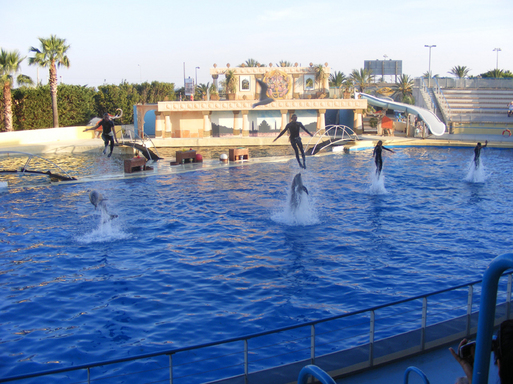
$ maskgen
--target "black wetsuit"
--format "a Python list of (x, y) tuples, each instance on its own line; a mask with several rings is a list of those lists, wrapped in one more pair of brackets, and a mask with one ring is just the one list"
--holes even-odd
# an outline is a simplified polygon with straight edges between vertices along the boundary
[(480, 158), (480, 153), (481, 149), (487, 146), (487, 142), (484, 146), (479, 145), (481, 144), (476, 145), (475, 149), (474, 150), (475, 155), (474, 158), (475, 167), (477, 168), (479, 166)]
[(111, 155), (114, 147), (114, 139), (112, 129), (114, 128), (114, 124), (113, 121), (109, 120), (102, 119), (99, 123), (98, 121), (97, 127), (101, 125), (103, 129), (102, 134), (102, 138), (105, 144), (105, 149), (106, 149), (110, 142), (110, 153)]
[(373, 152), (373, 156), (375, 157), (376, 173), (379, 175), (381, 173), (383, 165), (382, 154), (382, 149), (384, 149), (388, 151), (393, 152), (393, 151), (380, 145), (376, 145)]
[[(306, 169), (305, 155), (302, 143), (300, 136), (300, 129), (302, 129), (306, 132), (311, 136), (310, 132), (304, 127), (302, 123), (296, 121), (292, 121), (286, 125), (285, 129), (279, 134), (278, 138), (284, 134), (288, 129), (289, 133), (289, 139), (293, 149), (294, 149), (297, 161), (302, 168)], [(299, 151), (301, 151), (303, 161), (303, 165), (301, 163), (299, 155)]]

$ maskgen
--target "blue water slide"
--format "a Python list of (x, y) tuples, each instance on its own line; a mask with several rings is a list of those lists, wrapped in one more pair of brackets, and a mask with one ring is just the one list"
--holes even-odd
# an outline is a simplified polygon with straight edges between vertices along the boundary
[(362, 93), (358, 93), (360, 97), (366, 99), (370, 105), (386, 109), (391, 109), (396, 111), (403, 112), (417, 116), (424, 121), (426, 125), (433, 135), (438, 136), (443, 135), (446, 130), (445, 124), (432, 112), (426, 109), (402, 103), (396, 102), (390, 99), (384, 99)]

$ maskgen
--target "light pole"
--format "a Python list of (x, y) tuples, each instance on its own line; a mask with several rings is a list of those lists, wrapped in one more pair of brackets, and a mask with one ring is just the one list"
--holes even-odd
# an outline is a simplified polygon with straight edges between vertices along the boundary
[(496, 67), (497, 71), (498, 69), (498, 59), (499, 53), (501, 50), (501, 48), (494, 48), (493, 51), (497, 51)]
[(424, 46), (429, 48), (429, 67), (428, 72), (429, 76), (428, 83), (428, 88), (430, 88), (430, 81), (432, 76), (431, 73), (431, 48), (436, 47), (436, 45), (426, 45)]

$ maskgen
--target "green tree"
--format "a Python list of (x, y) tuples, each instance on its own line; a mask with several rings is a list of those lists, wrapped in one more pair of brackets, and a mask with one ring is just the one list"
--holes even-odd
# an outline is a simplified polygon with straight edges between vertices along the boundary
[(39, 38), (41, 45), (41, 49), (31, 47), (29, 51), (34, 53), (34, 57), (29, 58), (29, 65), (37, 65), (44, 68), (49, 67), (49, 77), (50, 91), (52, 103), (53, 123), (53, 127), (59, 127), (59, 120), (57, 100), (57, 67), (64, 66), (69, 69), (70, 64), (68, 56), (66, 54), (70, 46), (65, 44), (67, 40), (58, 38), (56, 35), (51, 35), (49, 39)]
[(95, 101), (95, 108), (96, 116), (101, 116), (105, 113), (109, 113), (114, 114), (119, 107), (124, 111), (120, 123), (125, 124), (129, 124), (133, 123), (133, 106), (141, 102), (141, 96), (138, 89), (146, 90), (145, 97), (148, 97), (148, 93), (149, 85), (138, 85), (130, 84), (124, 81), (119, 85), (108, 85), (100, 86), (97, 93), (94, 97)]
[(481, 74), (482, 79), (483, 78), (513, 78), (513, 73), (512, 73), (508, 70), (496, 69), (494, 69)]
[[(258, 67), (262, 65), (256, 60), (251, 58), (249, 59), (247, 59), (243, 64), (247, 67)], [(242, 66), (242, 64), (241, 65), (238, 66)]]
[(208, 82), (207, 84), (201, 83), (197, 85), (194, 96), (195, 100), (202, 100), (209, 92), (210, 87), (210, 83)]
[(454, 66), (448, 73), (457, 77), (461, 79), (467, 77), (469, 74), (470, 70), (468, 67), (464, 66)]
[(413, 92), (414, 80), (410, 76), (403, 74), (399, 78), (393, 87), (394, 92), (392, 96), (396, 100), (408, 104), (414, 104)]
[(222, 85), (226, 93), (235, 93), (237, 85), (237, 77), (235, 74), (235, 70), (232, 70), (228, 69), (224, 74), (226, 78), (222, 81)]
[[(51, 103), (50, 88), (48, 84), (47, 85), (34, 87), (21, 87), (13, 90), (13, 110), (14, 130), (29, 130), (52, 127), (53, 121)], [(62, 126), (73, 126), (86, 125), (92, 117), (96, 116), (94, 98), (97, 92), (93, 87), (64, 84), (58, 85), (58, 100), (60, 121)]]
[(291, 62), (283, 60), (281, 60), (275, 65), (278, 67), (293, 67), (293, 64)]
[(3, 112), (4, 120), (4, 129), (8, 131), (13, 131), (12, 100), (12, 93), (11, 91), (15, 76), (17, 74), (16, 80), (19, 85), (28, 84), (32, 84), (32, 80), (28, 76), (18, 73), (20, 70), (20, 64), (24, 59), (18, 51), (7, 51), (1, 48), (0, 55), (0, 84), (3, 89), (3, 104), (4, 108)]
[(148, 99), (148, 103), (156, 103), (160, 101), (171, 101), (175, 100), (174, 83), (170, 83), (154, 81), (150, 85)]
[(321, 92), (326, 92), (326, 90), (324, 87), (325, 81), (330, 78), (329, 77), (330, 75), (327, 71), (327, 67), (326, 67), (321, 64), (319, 64), (314, 66), (315, 72), (315, 77), (316, 81), (319, 85), (319, 90), (320, 88)]
[[(329, 82), (330, 87), (334, 87), (337, 88), (337, 92), (340, 93), (340, 90), (343, 86), (346, 79), (346, 77), (344, 73), (339, 71), (335, 71), (332, 75), (330, 73)], [(339, 93), (337, 97), (341, 97)]]
[(354, 86), (358, 88), (359, 92), (364, 92), (365, 88), (369, 87), (374, 77), (371, 70), (362, 68), (358, 70), (353, 70), (350, 75), (350, 79), (352, 80)]
[(332, 74), (330, 74), (329, 81), (329, 85), (335, 87), (339, 88), (343, 85), (345, 80), (346, 80), (346, 77), (344, 73), (339, 71), (336, 71)]
[[(431, 77), (430, 74), (429, 70), (428, 72), (427, 70), (422, 76), (423, 78), (427, 78)], [(436, 78), (441, 77), (437, 74), (436, 74), (432, 76), (432, 78)]]

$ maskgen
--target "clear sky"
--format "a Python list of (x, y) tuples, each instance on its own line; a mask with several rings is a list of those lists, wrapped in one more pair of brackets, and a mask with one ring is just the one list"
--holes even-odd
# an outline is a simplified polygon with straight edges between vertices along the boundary
[[(133, 83), (148, 81), (174, 82), (177, 88), (183, 86), (184, 68), (186, 77), (197, 78), (198, 83), (212, 82), (209, 70), (215, 62), (219, 67), (239, 65), (251, 57), (266, 65), (284, 60), (302, 65), (328, 63), (332, 72), (341, 71), (348, 75), (353, 69), (363, 68), (364, 60), (390, 59), (403, 61), (403, 73), (416, 78), (429, 70), (429, 49), (424, 45), (437, 45), (431, 51), (431, 72), (440, 76), (450, 76), (447, 72), (456, 65), (469, 67), (471, 76), (496, 68), (497, 53), (493, 48), (501, 48), (498, 57), (499, 68), (513, 71), (513, 0), (376, 0), (358, 1), (336, 0), (257, 0), (139, 0), (0, 0), (0, 47), (7, 50), (17, 50), (28, 57), (22, 63), (22, 73), (37, 79), (37, 68), (28, 65), (30, 46), (40, 47), (38, 37), (46, 38), (53, 34), (65, 39), (71, 47), (68, 52), (71, 67), (58, 69), (58, 75), (63, 83), (94, 86), (119, 83), (124, 80)], [(47, 84), (47, 70), (39, 70), (39, 79)]]

